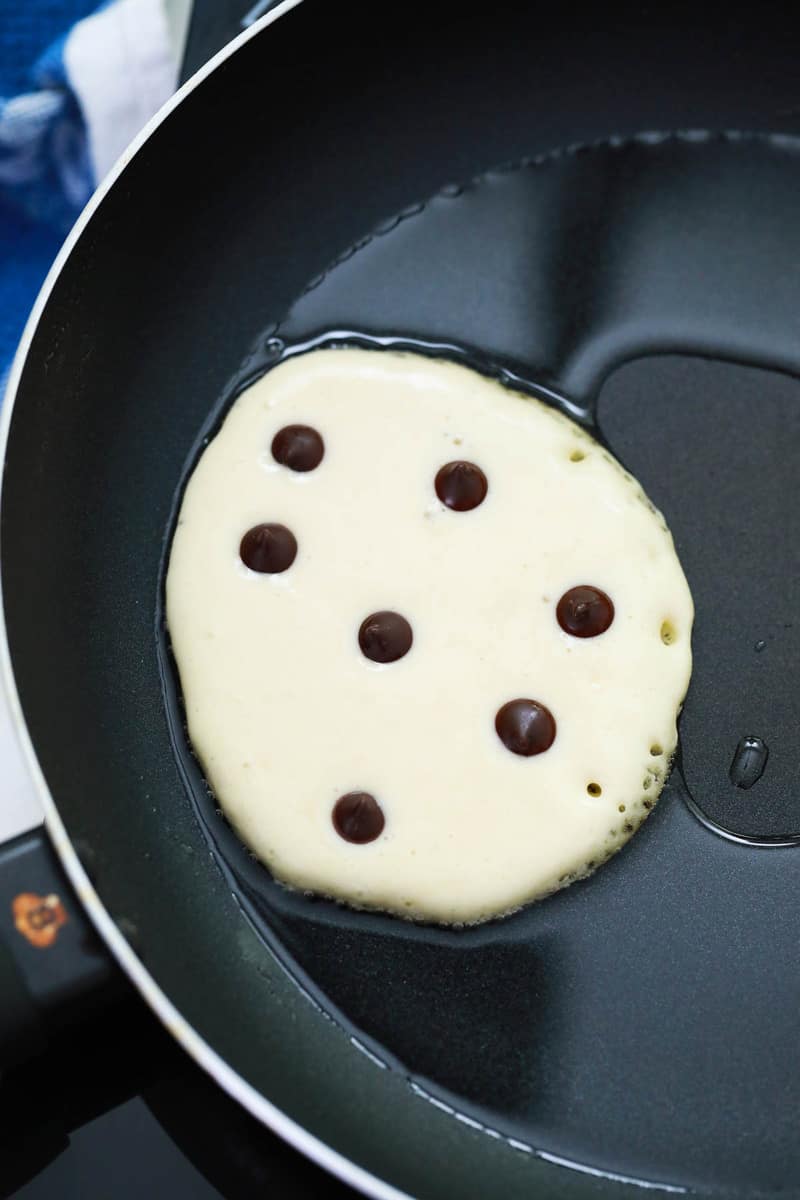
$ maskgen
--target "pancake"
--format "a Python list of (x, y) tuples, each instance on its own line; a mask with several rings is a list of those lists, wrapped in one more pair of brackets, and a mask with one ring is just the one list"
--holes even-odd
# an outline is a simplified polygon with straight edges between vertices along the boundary
[(238, 397), (190, 476), (174, 535), (167, 578), (167, 621), (185, 704), (189, 736), (218, 802), (242, 839), (281, 882), (356, 905), (444, 923), (473, 923), (509, 912), (594, 870), (630, 837), (656, 803), (677, 743), (676, 719), (691, 675), (692, 599), (667, 526), (635, 480), (585, 431), (545, 404), (453, 362), (393, 351), (327, 348), (287, 358)]

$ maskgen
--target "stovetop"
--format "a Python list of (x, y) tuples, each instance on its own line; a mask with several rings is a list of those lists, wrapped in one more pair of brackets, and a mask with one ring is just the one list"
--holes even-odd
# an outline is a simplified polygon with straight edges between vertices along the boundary
[[(45, 1056), (5, 1076), (0, 1091), (0, 1197), (29, 1200), (139, 1200), (144, 1195), (175, 1200), (247, 1200), (267, 1196), (290, 1200), (345, 1200), (356, 1195), (283, 1143), (231, 1101), (187, 1056), (134, 996), (93, 1019), (85, 1030), (70, 1033)], [(183, 75), (185, 79), (216, 51), (272, 5), (269, 0), (194, 0), (185, 49)], [(10, 717), (0, 695), (0, 755), (4, 797), (0, 812), (0, 843), (40, 823), (41, 813), (13, 734)]]

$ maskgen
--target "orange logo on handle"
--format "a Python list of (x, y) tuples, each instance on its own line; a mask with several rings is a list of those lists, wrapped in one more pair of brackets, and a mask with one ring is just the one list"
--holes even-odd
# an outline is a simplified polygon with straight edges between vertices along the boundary
[(19, 893), (12, 902), (12, 911), (15, 927), (32, 945), (38, 948), (47, 948), (55, 942), (60, 928), (69, 918), (58, 896), (54, 894), (43, 896), (32, 893)]

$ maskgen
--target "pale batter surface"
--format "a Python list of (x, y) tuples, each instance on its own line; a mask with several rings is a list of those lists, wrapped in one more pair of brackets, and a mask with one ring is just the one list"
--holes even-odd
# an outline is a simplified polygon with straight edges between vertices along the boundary
[[(278, 365), (238, 398), (189, 479), (173, 543), (167, 582), (167, 619), (185, 701), (190, 738), (220, 805), (242, 837), (279, 880), (354, 903), (444, 922), (475, 922), (510, 910), (594, 869), (629, 837), (656, 801), (676, 745), (676, 719), (690, 676), (693, 603), (669, 532), (634, 480), (584, 431), (546, 406), (458, 365), (411, 354), (349, 349), (312, 351)], [(530, 698), (550, 711), (556, 732), (548, 749), (528, 756), (512, 752), (497, 733), (497, 711), (516, 698)], [(561, 628), (556, 611), (561, 596), (583, 584), (601, 590), (613, 602), (613, 622), (598, 636), (575, 636)], [(263, 522), (284, 525), (296, 539), (296, 558), (279, 574), (250, 570), (241, 559), (242, 537)], [(376, 663), (360, 648), (359, 631), (365, 618), (384, 609), (402, 615), (414, 635), (410, 649), (394, 662)], [(486, 477), (486, 497), (469, 511), (455, 511), (438, 498), (434, 482), (441, 468), (456, 459), (477, 465)], [(350, 792), (369, 792), (385, 824), (364, 845), (345, 840), (331, 817), (338, 799)], [(313, 469), (297, 471), (275, 460), (271, 448), (277, 433), (298, 423), (321, 434), (325, 454)]]

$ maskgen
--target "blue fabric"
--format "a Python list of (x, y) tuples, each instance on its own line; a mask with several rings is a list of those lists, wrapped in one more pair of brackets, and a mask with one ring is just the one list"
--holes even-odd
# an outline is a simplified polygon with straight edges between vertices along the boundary
[(0, 0), (0, 95), (14, 95), (24, 91), (29, 84), (31, 67), (54, 41), (63, 35), (76, 22), (98, 7), (98, 0)]
[[(35, 297), (65, 234), (93, 185), (80, 114), (64, 75), (62, 50), (65, 34), (74, 23), (99, 7), (98, 0), (0, 0), (0, 134), (10, 126), (2, 120), (10, 110), (15, 122), (12, 132), (0, 140), (0, 376), (4, 375)], [(21, 96), (29, 98), (23, 103), (14, 100)]]

